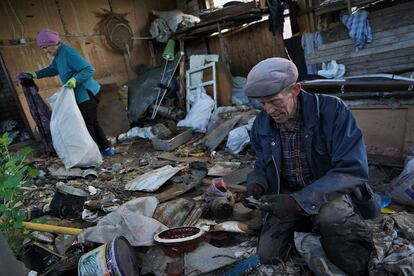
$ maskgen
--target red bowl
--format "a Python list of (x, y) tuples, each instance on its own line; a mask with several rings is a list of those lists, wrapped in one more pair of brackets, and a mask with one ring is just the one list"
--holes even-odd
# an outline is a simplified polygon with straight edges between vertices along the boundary
[(165, 254), (171, 257), (176, 257), (182, 255), (183, 253), (190, 252), (194, 250), (198, 247), (199, 242), (203, 240), (203, 237), (205, 233), (203, 229), (196, 227), (183, 226), (183, 227), (170, 228), (155, 235), (154, 238), (155, 242), (161, 247)]

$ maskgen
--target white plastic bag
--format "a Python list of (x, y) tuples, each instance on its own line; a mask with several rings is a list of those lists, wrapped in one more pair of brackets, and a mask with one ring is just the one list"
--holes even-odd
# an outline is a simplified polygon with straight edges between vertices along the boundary
[(409, 160), (401, 174), (394, 180), (387, 194), (395, 201), (401, 204), (404, 204), (408, 206), (414, 207), (414, 159)]
[(178, 122), (177, 127), (187, 127), (191, 128), (195, 131), (205, 133), (207, 130), (208, 123), (215, 105), (214, 100), (210, 98), (207, 94), (203, 93), (199, 93), (198, 99), (196, 99), (194, 104), (186, 115), (185, 119)]
[(244, 148), (250, 141), (249, 133), (248, 132), (247, 125), (236, 128), (229, 132), (228, 138), (226, 146), (230, 153), (235, 154), (237, 154), (241, 152)]
[(318, 71), (318, 75), (328, 78), (340, 78), (344, 76), (345, 74), (345, 65), (341, 64), (336, 64), (338, 63), (334, 60), (333, 60), (325, 64), (324, 62), (322, 65), (322, 70), (320, 70)]
[(84, 167), (96, 166), (102, 163), (102, 157), (98, 147), (88, 132), (86, 125), (76, 102), (73, 89), (63, 87), (51, 97), (48, 100), (52, 108), (52, 113), (50, 127), (53, 145), (58, 155), (67, 169), (77, 166)]

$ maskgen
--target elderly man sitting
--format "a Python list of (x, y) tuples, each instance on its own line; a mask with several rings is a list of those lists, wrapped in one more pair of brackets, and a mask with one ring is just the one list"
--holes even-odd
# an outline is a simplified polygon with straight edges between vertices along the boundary
[(257, 158), (253, 172), (247, 177), (247, 191), (241, 201), (250, 208), (255, 199), (259, 199), (259, 207), (263, 212), (263, 224), (257, 250), (262, 263), (276, 263), (285, 256), (289, 244), (293, 239), (294, 232), (306, 229), (315, 229), (321, 236), (321, 242), (329, 258), (338, 266), (348, 273), (363, 273), (366, 269), (369, 251), (363, 241), (352, 240), (348, 235), (352, 221), (376, 217), (379, 213), (379, 201), (367, 184), (368, 176), (368, 166), (363, 136), (353, 115), (341, 100), (331, 96), (307, 93), (301, 89), (301, 84), (297, 83), (298, 73), (296, 66), (289, 60), (281, 58), (269, 58), (257, 64), (249, 73), (245, 90), (246, 96), (260, 100), (264, 110), (257, 116), (252, 129), (252, 142)]

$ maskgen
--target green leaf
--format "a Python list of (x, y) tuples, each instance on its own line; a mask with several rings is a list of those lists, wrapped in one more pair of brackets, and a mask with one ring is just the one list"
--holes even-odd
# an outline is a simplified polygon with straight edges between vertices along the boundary
[(13, 139), (10, 138), (8, 132), (5, 132), (2, 136), (0, 140), (0, 144), (7, 146), (11, 144), (13, 140)]
[(17, 221), (13, 223), (13, 228), (15, 228), (19, 229), (23, 228), (23, 225), (21, 221)]
[(28, 167), (28, 174), (33, 177), (38, 177), (39, 175), (39, 170), (36, 169), (31, 167)]
[(29, 147), (23, 147), (25, 148), (21, 149), (20, 153), (24, 156), (25, 156), (32, 152), (32, 149)]
[(16, 174), (18, 175), (12, 175), (7, 177), (7, 178), (4, 182), (4, 187), (7, 188), (11, 188), (18, 187), (20, 184), (22, 178), (20, 174)]

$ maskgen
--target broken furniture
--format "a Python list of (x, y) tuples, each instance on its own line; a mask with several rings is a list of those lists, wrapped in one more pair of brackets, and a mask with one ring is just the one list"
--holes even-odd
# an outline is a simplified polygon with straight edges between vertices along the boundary
[[(217, 94), (216, 71), (216, 63), (213, 61), (204, 65), (194, 68), (190, 68), (186, 73), (186, 109), (188, 113), (191, 107), (191, 102), (195, 102), (197, 95), (193, 95), (195, 91), (196, 91), (207, 86), (212, 86), (213, 90), (212, 97), (215, 102), (215, 108), (217, 108)], [(213, 79), (199, 83), (192, 83), (192, 78), (194, 74), (206, 70), (212, 70), (211, 78)]]

